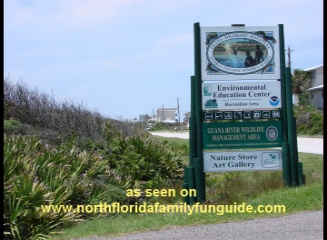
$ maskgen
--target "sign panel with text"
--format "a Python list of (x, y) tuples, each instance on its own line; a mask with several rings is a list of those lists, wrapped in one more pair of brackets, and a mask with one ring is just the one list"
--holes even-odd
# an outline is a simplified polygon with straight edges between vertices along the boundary
[(207, 123), (203, 123), (203, 149), (225, 149), (248, 148), (258, 148), (281, 147), (282, 139), (282, 125), (281, 121), (265, 121), (260, 123), (256, 122), (223, 122)]
[(243, 81), (230, 81), (208, 82), (202, 83), (202, 98), (203, 110), (227, 110), (250, 109), (264, 109), (281, 108), (281, 85), (280, 81), (276, 80), (256, 81), (245, 80)]
[(265, 150), (261, 151), (250, 151), (228, 152), (203, 152), (204, 162), (204, 172), (216, 172), (239, 171), (267, 170), (278, 170), (282, 169), (282, 159), (280, 150)]

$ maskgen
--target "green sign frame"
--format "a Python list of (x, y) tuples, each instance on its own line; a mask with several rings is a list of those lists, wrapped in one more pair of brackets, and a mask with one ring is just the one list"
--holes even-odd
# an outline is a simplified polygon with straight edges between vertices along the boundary
[[(225, 29), (226, 34), (219, 37), (215, 28), (206, 27), (205, 31), (208, 38), (203, 38), (198, 21), (194, 26), (194, 76), (191, 76), (191, 116), (189, 120), (189, 166), (184, 168), (184, 182), (182, 188), (187, 190), (196, 189), (197, 195), (184, 197), (184, 202), (191, 205), (197, 202), (206, 203), (206, 175), (204, 171), (204, 156), (205, 149), (216, 149), (218, 154), (223, 149), (240, 148), (268, 148), (281, 147), (281, 154), (283, 177), (285, 186), (299, 186), (305, 184), (305, 177), (302, 164), (299, 160), (298, 156), (296, 126), (296, 120), (293, 114), (292, 91), (292, 79), (290, 67), (285, 67), (284, 27), (282, 23), (270, 29), (274, 32), (274, 41), (263, 36), (270, 31), (267, 27), (249, 28), (244, 25), (233, 25)], [(265, 112), (263, 118), (259, 117), (259, 112), (265, 109), (241, 109), (233, 109), (233, 116), (225, 111), (223, 116), (219, 115), (219, 111), (208, 115), (203, 112), (202, 91), (202, 84), (206, 81), (220, 81), (224, 80), (281, 80), (281, 105), (279, 118), (269, 120), (268, 113)], [(258, 64), (248, 69), (236, 66), (232, 69), (215, 56), (215, 49), (220, 50), (220, 43), (241, 43), (238, 38), (256, 36), (257, 33), (263, 37), (255, 38), (264, 41), (273, 41), (269, 46), (274, 46), (274, 54), (267, 54), (272, 57), (272, 62), (267, 58), (267, 65), (262, 68)], [(216, 131), (222, 141), (213, 141), (213, 131)], [(238, 134), (245, 134), (242, 139), (236, 140)], [(240, 49), (235, 48), (233, 54), (240, 53)], [(269, 70), (274, 64), (272, 75), (268, 74)], [(208, 132), (210, 128), (221, 129)], [(211, 49), (207, 55), (207, 46)], [(229, 37), (237, 39), (231, 41)], [(222, 131), (224, 127), (230, 129)], [(250, 51), (250, 55), (253, 50), (241, 49)], [(247, 130), (243, 133), (242, 127)], [(235, 120), (228, 122), (223, 122), (227, 120)], [(209, 58), (208, 65), (205, 63)], [(248, 31), (256, 31), (251, 33)]]

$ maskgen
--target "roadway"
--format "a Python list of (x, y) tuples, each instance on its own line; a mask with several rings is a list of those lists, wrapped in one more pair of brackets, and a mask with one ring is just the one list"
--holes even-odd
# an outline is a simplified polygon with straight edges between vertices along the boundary
[[(323, 154), (323, 138), (309, 138), (299, 137), (297, 138), (298, 148), (298, 152), (308, 153), (319, 154)], [(189, 139), (189, 132), (151, 132), (152, 135), (155, 135), (164, 137), (168, 137), (185, 139)]]

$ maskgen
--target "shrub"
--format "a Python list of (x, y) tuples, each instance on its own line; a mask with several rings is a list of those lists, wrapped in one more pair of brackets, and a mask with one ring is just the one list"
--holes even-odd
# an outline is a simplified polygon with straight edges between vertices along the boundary
[[(62, 139), (65, 139), (73, 135), (77, 137), (79, 146), (83, 146), (89, 140), (99, 143), (103, 140), (103, 134), (102, 129), (105, 122), (110, 121), (125, 136), (136, 133), (138, 130), (137, 126), (127, 122), (114, 120), (103, 116), (97, 112), (88, 110), (83, 104), (75, 103), (71, 101), (65, 101), (60, 103), (56, 102), (53, 96), (44, 93), (40, 93), (37, 89), (31, 89), (24, 82), (19, 82), (15, 84), (11, 83), (9, 78), (4, 78), (4, 119), (10, 121), (15, 118), (14, 121), (5, 123), (8, 130), (20, 130), (15, 120), (34, 129), (33, 133), (37, 135), (43, 140), (53, 144), (60, 144)], [(27, 129), (21, 134), (29, 134), (32, 129)]]
[(314, 135), (323, 135), (323, 112), (311, 106), (295, 106), (294, 109), (294, 116), (296, 117), (296, 121), (297, 133), (301, 134)]
[(174, 179), (181, 179), (183, 174), (183, 166), (181, 158), (180, 159), (181, 153), (178, 149), (173, 149), (167, 144), (157, 140), (147, 133), (123, 137), (117, 129), (115, 128), (108, 122), (105, 126), (105, 130), (107, 142), (108, 145), (105, 151), (109, 159), (110, 168), (116, 172), (119, 175), (122, 182), (129, 183), (129, 188), (134, 187), (141, 182), (154, 186), (158, 183), (157, 188), (163, 180)]
[[(88, 216), (70, 212), (53, 212), (45, 213), (41, 211), (41, 205), (71, 205), (88, 204), (103, 197), (107, 190), (106, 185), (102, 182), (110, 182), (108, 162), (102, 158), (99, 152), (89, 152), (81, 151), (75, 148), (69, 149), (64, 146), (58, 149), (48, 149), (40, 141), (35, 138), (20, 136), (9, 136), (5, 135), (4, 141), (4, 231), (7, 233), (5, 238), (26, 239), (46, 237), (56, 232), (59, 226), (71, 223), (75, 221)], [(114, 194), (118, 191), (110, 193)]]
[(8, 120), (4, 120), (4, 133), (12, 134), (16, 134), (20, 133), (22, 129), (22, 125), (19, 121), (12, 119)]
[(310, 114), (310, 118), (309, 119), (311, 126), (309, 126), (311, 130), (310, 133), (314, 135), (322, 135), (323, 133), (323, 115), (321, 113), (315, 112)]

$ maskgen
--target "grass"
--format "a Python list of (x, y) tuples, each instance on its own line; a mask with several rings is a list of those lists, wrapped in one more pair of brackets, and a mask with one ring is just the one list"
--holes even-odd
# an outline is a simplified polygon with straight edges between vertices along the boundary
[[(226, 173), (207, 173), (206, 182), (206, 188), (208, 204), (229, 204), (233, 205), (236, 198), (236, 204), (242, 204), (251, 205), (255, 208), (259, 205), (285, 205), (286, 213), (226, 213), (222, 215), (217, 215), (217, 213), (194, 213), (190, 215), (186, 213), (156, 213), (120, 214), (108, 217), (100, 217), (97, 219), (86, 221), (70, 228), (64, 229), (61, 235), (53, 239), (70, 239), (93, 236), (116, 236), (131, 233), (162, 229), (174, 226), (187, 226), (240, 221), (266, 217), (276, 217), (304, 211), (318, 210), (323, 208), (323, 155), (302, 153), (299, 153), (299, 161), (303, 163), (303, 167), (306, 178), (306, 185), (294, 188), (282, 186), (282, 171), (265, 171)], [(168, 197), (151, 198), (149, 203), (154, 204), (157, 200), (161, 204), (173, 204), (178, 205), (183, 201), (181, 197), (168, 198)], [(178, 139), (170, 139), (171, 143), (179, 146), (184, 144), (188, 144), (188, 140)], [(163, 187), (164, 188), (176, 188), (178, 193), (182, 182)]]
[(183, 163), (188, 164), (189, 158), (188, 156), (189, 152), (189, 141), (188, 139), (174, 138), (170, 138), (159, 136), (153, 136), (153, 138), (157, 139), (167, 144), (175, 149), (179, 149), (181, 151)]
[(184, 213), (176, 214), (136, 214), (132, 215), (122, 214), (114, 218), (104, 218), (91, 221), (85, 222), (73, 228), (66, 230), (62, 236), (54, 239), (70, 239), (89, 236), (104, 236), (123, 235), (127, 233), (141, 232), (143, 231), (163, 229), (173, 226), (188, 226), (204, 224), (208, 224), (232, 222), (247, 220), (266, 217), (277, 217), (292, 213), (300, 212), (308, 210), (317, 210), (322, 208), (322, 184), (314, 184), (314, 186), (306, 186), (298, 188), (284, 188), (280, 190), (268, 192), (262, 196), (252, 200), (247, 201), (246, 203), (254, 206), (261, 205), (285, 204), (287, 213), (237, 213), (227, 214), (220, 216), (215, 213), (200, 213), (189, 215)]
[[(182, 214), (140, 214), (131, 216), (129, 215), (121, 215), (113, 219), (109, 218), (105, 219), (100, 219), (86, 222), (77, 227), (70, 229), (61, 237), (56, 239), (68, 239), (95, 235), (99, 236), (122, 235), (126, 233), (140, 232), (144, 231), (162, 229), (174, 226), (185, 226), (220, 223), (233, 222), (265, 217), (276, 217), (286, 215), (283, 213), (253, 213), (227, 214), (220, 216), (214, 213), (199, 213), (190, 215)], [(296, 189), (285, 189), (277, 194), (274, 192), (270, 192), (259, 198), (245, 203), (255, 206), (260, 204), (264, 205), (276, 203), (280, 204), (287, 201), (286, 207), (287, 214), (309, 210), (317, 210), (322, 208), (322, 201), (311, 201), (315, 198), (321, 199), (321, 186), (317, 186), (315, 189), (309, 189), (308, 187), (304, 187)], [(311, 198), (305, 201), (307, 194), (311, 194)], [(299, 203), (300, 198), (303, 202)]]

